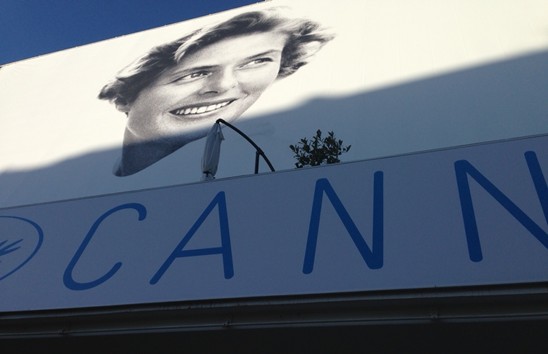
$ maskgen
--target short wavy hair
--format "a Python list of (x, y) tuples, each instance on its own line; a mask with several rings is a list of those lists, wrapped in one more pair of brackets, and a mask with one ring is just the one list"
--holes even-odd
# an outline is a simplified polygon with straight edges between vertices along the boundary
[(178, 64), (186, 55), (227, 38), (241, 35), (274, 31), (278, 31), (288, 36), (282, 52), (280, 68), (277, 78), (282, 78), (291, 75), (308, 62), (307, 60), (325, 44), (334, 38), (334, 34), (316, 22), (306, 19), (286, 16), (283, 9), (275, 8), (266, 10), (243, 13), (219, 24), (203, 28), (172, 42), (154, 47), (144, 55), (120, 71), (113, 80), (103, 87), (98, 98), (108, 100), (118, 106), (123, 106), (133, 103), (141, 91), (156, 79), (164, 71)]

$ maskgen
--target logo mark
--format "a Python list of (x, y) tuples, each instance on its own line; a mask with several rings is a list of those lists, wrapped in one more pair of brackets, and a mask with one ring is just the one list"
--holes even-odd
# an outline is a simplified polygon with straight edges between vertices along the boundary
[(43, 232), (40, 226), (34, 222), (25, 218), (14, 216), (0, 216), (0, 281), (13, 274), (24, 266), (36, 255), (42, 244), (44, 236)]
[[(4, 245), (7, 241), (0, 242), (0, 257), (8, 254), (15, 251), (21, 247), (19, 246), (14, 248), (14, 246), (20, 243), (24, 239), (20, 239), (18, 240), (5, 246)], [(0, 260), (1, 262), (1, 258)]]

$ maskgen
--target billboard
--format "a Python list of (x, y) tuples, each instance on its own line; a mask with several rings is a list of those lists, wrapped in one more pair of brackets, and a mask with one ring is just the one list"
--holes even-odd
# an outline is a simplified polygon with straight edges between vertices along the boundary
[[(548, 91), (548, 38), (544, 35), (548, 9), (545, 1), (527, 0), (527, 5), (510, 1), (341, 1), (320, 1), (271, 1), (10, 64), (0, 68), (0, 208), (26, 205), (167, 186), (200, 182), (203, 178), (201, 165), (207, 133), (219, 117), (238, 127), (262, 148), (277, 171), (293, 169), (295, 161), (289, 146), (321, 129), (324, 134), (330, 131), (353, 148), (341, 157), (347, 162), (547, 133)], [(223, 126), (221, 156), (216, 176), (222, 178), (252, 174), (255, 149), (233, 131)]]
[[(276, 1), (266, 2), (7, 65), (0, 72), (0, 312), (216, 299), (546, 282), (548, 198), (545, 176), (548, 164), (548, 38), (545, 34), (548, 8), (545, 1), (353, 1)], [(352, 148), (341, 156), (343, 163), (297, 170), (291, 145), (318, 132), (332, 132)], [(260, 147), (277, 172), (271, 173), (262, 160), (259, 175), (253, 175), (256, 151), (250, 142)]]
[(548, 281), (548, 190), (545, 177), (548, 165), (548, 135), (417, 154), (273, 173), (104, 196), (5, 209), (0, 214), (0, 312), (256, 297), (322, 294), (453, 287), (541, 283)]

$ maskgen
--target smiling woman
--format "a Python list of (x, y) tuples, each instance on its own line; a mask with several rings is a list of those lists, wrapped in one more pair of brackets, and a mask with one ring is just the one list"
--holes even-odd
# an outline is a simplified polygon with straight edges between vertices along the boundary
[(295, 18), (283, 15), (279, 8), (241, 14), (220, 24), (201, 29), (176, 41), (156, 47), (121, 71), (114, 80), (105, 86), (99, 94), (99, 98), (109, 100), (128, 117), (120, 162), (113, 172), (118, 176), (126, 176), (139, 172), (191, 142), (206, 136), (208, 130), (219, 117), (231, 123), (247, 110), (274, 81), (294, 73), (333, 36), (317, 23), (303, 18)]

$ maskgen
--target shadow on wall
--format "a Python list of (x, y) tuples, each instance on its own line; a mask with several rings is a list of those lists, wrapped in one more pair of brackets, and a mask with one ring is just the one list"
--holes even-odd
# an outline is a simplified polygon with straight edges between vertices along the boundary
[[(294, 109), (236, 122), (237, 126), (249, 135), (262, 147), (277, 170), (293, 169), (294, 161), (289, 146), (305, 136), (310, 137), (318, 128), (326, 132), (331, 130), (353, 148), (341, 158), (345, 161), (359, 160), (502, 139), (548, 133), (548, 50), (538, 53), (372, 91), (339, 98), (316, 98)], [(43, 168), (19, 172), (5, 172), (0, 175), (0, 208), (179, 184), (197, 182), (201, 178), (200, 163), (205, 138), (186, 146), (157, 164), (133, 176), (116, 178), (112, 174), (112, 168), (119, 154), (117, 149), (93, 152)], [(217, 174), (219, 178), (253, 173), (254, 151), (249, 144), (225, 129), (220, 167)]]

